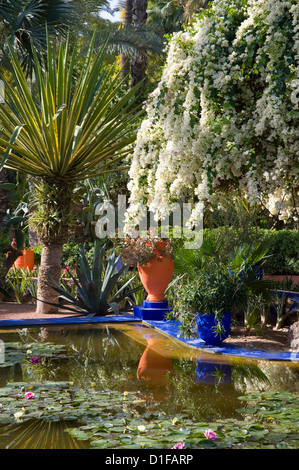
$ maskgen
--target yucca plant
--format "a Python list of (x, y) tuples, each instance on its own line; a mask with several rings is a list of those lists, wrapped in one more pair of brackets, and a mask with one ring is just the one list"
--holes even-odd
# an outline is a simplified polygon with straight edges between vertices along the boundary
[(120, 285), (122, 276), (127, 267), (124, 265), (119, 268), (120, 257), (116, 256), (113, 250), (106, 259), (106, 245), (101, 246), (101, 242), (97, 239), (94, 246), (94, 253), (91, 267), (85, 255), (84, 247), (80, 245), (80, 267), (76, 267), (76, 276), (74, 276), (70, 270), (66, 268), (71, 278), (76, 289), (76, 294), (72, 293), (71, 289), (60, 285), (53, 280), (54, 288), (60, 296), (64, 303), (61, 307), (70, 310), (74, 307), (76, 312), (87, 315), (96, 316), (104, 316), (112, 313), (119, 314), (119, 304), (125, 299), (142, 288), (141, 284), (133, 288), (129, 287), (135, 276), (133, 276)]
[(75, 44), (69, 44), (69, 38), (65, 43), (61, 43), (58, 52), (47, 36), (47, 48), (45, 62), (41, 64), (33, 47), (32, 52), (35, 81), (34, 90), (37, 90), (33, 96), (22, 67), (12, 47), (8, 46), (10, 50), (9, 61), (14, 84), (6, 83), (5, 103), (0, 106), (0, 125), (1, 129), (0, 148), (3, 157), (1, 167), (5, 167), (26, 173), (34, 177), (37, 187), (37, 200), (30, 222), (35, 225), (42, 245), (42, 254), (38, 280), (38, 292), (37, 313), (55, 313), (56, 308), (42, 301), (52, 302), (56, 300), (56, 292), (48, 286), (48, 273), (58, 284), (61, 270), (62, 246), (68, 238), (73, 219), (72, 207), (74, 187), (78, 181), (108, 172), (121, 170), (120, 162), (131, 152), (141, 111), (134, 108), (134, 103), (137, 98), (139, 85), (125, 94), (122, 91), (122, 82), (112, 67), (105, 65), (105, 45), (94, 57), (93, 50), (94, 39), (91, 42), (85, 62), (78, 74), (77, 48)]

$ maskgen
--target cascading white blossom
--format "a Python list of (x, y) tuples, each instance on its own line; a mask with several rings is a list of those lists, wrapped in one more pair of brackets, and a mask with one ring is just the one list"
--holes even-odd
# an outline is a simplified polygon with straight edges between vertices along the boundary
[(159, 84), (149, 98), (146, 107), (146, 117), (140, 127), (129, 173), (130, 207), (127, 213), (127, 219), (137, 221), (139, 204), (146, 204), (149, 209), (163, 217), (172, 205), (186, 195), (201, 204), (214, 198), (218, 191), (232, 187), (242, 189), (250, 201), (263, 201), (273, 213), (281, 213), (285, 219), (294, 216), (294, 209), (299, 206), (299, 0), (214, 0), (209, 8), (196, 17), (195, 22), (184, 31), (173, 35), (168, 46), (166, 64)]

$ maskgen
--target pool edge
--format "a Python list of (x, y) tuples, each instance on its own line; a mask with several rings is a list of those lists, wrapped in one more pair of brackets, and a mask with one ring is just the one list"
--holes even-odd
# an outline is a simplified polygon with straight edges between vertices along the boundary
[(44, 326), (71, 325), (76, 325), (94, 323), (114, 323), (139, 322), (158, 330), (164, 334), (174, 338), (189, 347), (215, 354), (222, 354), (256, 359), (260, 359), (276, 361), (284, 361), (299, 362), (299, 352), (270, 352), (259, 350), (253, 350), (223, 342), (220, 346), (210, 346), (205, 343), (200, 338), (188, 339), (181, 336), (179, 330), (179, 323), (174, 321), (160, 320), (142, 320), (132, 315), (119, 314), (114, 316), (92, 317), (87, 316), (77, 317), (66, 317), (49, 319), (39, 318), (32, 319), (0, 320), (0, 328), (20, 328)]

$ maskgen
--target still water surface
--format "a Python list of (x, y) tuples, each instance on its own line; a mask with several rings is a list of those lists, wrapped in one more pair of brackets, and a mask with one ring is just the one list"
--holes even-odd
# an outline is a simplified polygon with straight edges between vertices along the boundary
[[(299, 392), (299, 364), (251, 360), (207, 353), (186, 346), (140, 323), (124, 323), (124, 324), (65, 326), (51, 326), (43, 328), (9, 329), (0, 329), (0, 339), (4, 345), (4, 356), (0, 366), (0, 388), (14, 382), (55, 382), (68, 381), (79, 388), (103, 391), (140, 392), (149, 404), (155, 403), (158, 408), (169, 416), (175, 416), (179, 413), (184, 413), (197, 420), (211, 421), (222, 418), (237, 417), (237, 409), (240, 405), (238, 397), (249, 391), (266, 390)], [(88, 442), (78, 442), (63, 430), (71, 424), (60, 421), (54, 422), (33, 419), (22, 423), (0, 424), (0, 448), (65, 448), (88, 447)]]

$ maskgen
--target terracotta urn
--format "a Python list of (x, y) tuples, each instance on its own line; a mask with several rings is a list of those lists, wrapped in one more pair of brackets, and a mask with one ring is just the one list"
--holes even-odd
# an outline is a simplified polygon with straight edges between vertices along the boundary
[[(140, 278), (143, 285), (148, 295), (147, 294), (146, 302), (158, 302), (165, 301), (165, 291), (172, 278), (173, 273), (174, 269), (174, 260), (170, 256), (166, 255), (164, 256), (157, 256), (151, 259), (144, 265), (139, 265), (137, 266)], [(166, 246), (166, 242), (160, 241), (158, 246), (157, 251), (162, 249)]]
[(33, 270), (34, 266), (34, 251), (29, 249), (28, 250), (24, 249), (23, 251), (22, 249), (22, 256), (18, 257), (14, 264), (14, 267), (18, 269), (24, 269), (28, 268), (31, 272)]

